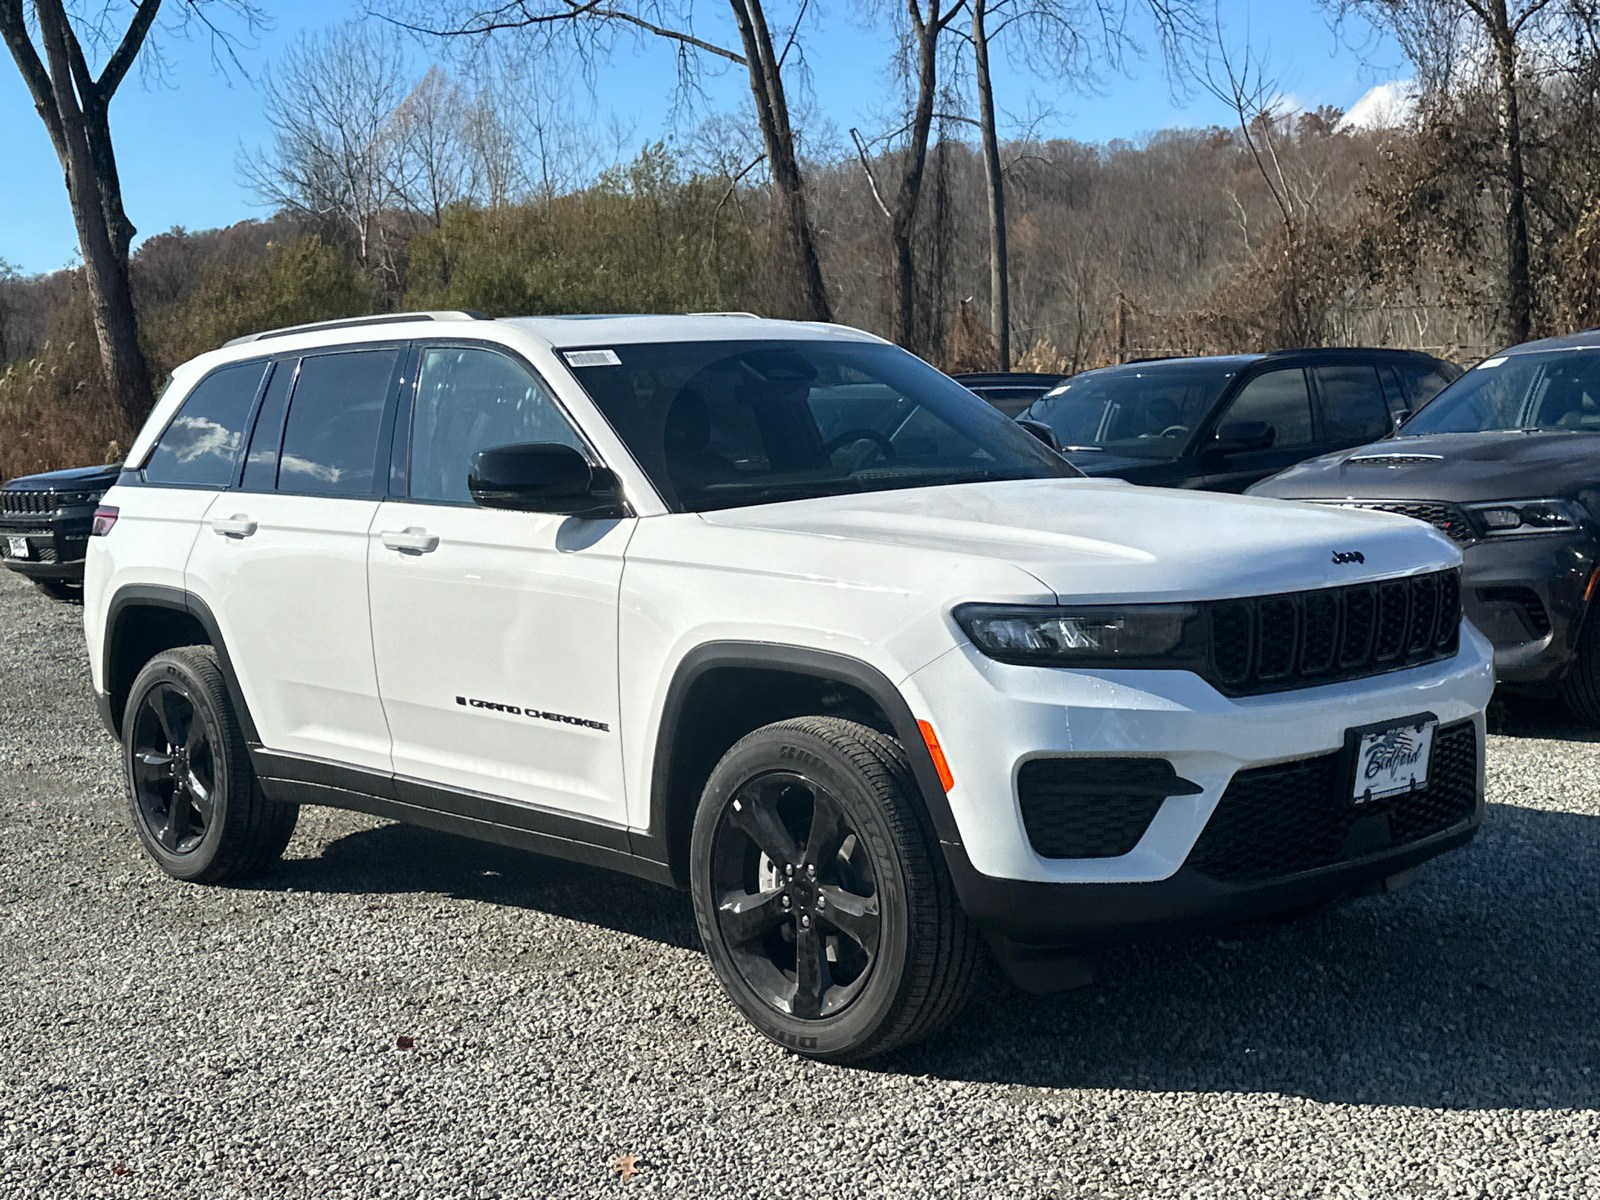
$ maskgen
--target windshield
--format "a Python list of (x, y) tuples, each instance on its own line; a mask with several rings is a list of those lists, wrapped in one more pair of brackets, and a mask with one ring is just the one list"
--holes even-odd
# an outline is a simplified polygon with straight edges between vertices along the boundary
[(1032, 436), (952, 380), (903, 350), (885, 344), (800, 340), (638, 344), (562, 352), (566, 361), (667, 502), (681, 511), (698, 511), (832, 495), (983, 481), (1075, 476), (1079, 473)]
[(1107, 452), (1151, 459), (1171, 459), (1180, 456), (1190, 435), (1235, 372), (1214, 365), (1153, 363), (1136, 367), (1101, 369), (1080, 374), (1041, 397), (1022, 415), (1052, 427), (1064, 448)]
[(1487, 359), (1446, 388), (1431, 403), (1403, 426), (1402, 435), (1530, 429), (1600, 431), (1600, 354), (1593, 350), (1573, 350), (1564, 352), (1531, 352)]

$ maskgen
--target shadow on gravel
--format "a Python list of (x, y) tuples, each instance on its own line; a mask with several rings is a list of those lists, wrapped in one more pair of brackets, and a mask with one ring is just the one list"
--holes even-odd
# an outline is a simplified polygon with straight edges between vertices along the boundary
[(239, 886), (256, 890), (375, 894), (434, 893), (460, 899), (535, 910), (688, 949), (700, 949), (689, 894), (613, 872), (403, 824), (389, 824), (347, 835), (327, 845), (319, 857), (283, 860), (266, 873)]
[(1577, 723), (1561, 700), (1514, 696), (1498, 690), (1494, 699), (1501, 703), (1499, 723), (1491, 723), (1490, 733), (1509, 737), (1558, 740), (1595, 743), (1600, 741), (1600, 731)]
[(1600, 1108), (1600, 818), (1493, 804), (1477, 841), (1434, 862), (1415, 886), (1399, 894), (1360, 900), (1293, 924), (1263, 924), (1115, 949), (1106, 955), (1098, 985), (1041, 999), (1002, 988), (929, 1045), (907, 1049), (872, 1066), (909, 1074), (1037, 1086), (1180, 1091), (1275, 1092), (1329, 1102), (1460, 1108)]

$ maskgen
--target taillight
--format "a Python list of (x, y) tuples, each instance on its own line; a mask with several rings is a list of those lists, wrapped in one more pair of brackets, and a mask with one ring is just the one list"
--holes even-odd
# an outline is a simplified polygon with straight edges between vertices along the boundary
[(108, 535), (118, 520), (119, 510), (116, 506), (103, 505), (96, 507), (91, 530), (91, 536), (99, 537)]

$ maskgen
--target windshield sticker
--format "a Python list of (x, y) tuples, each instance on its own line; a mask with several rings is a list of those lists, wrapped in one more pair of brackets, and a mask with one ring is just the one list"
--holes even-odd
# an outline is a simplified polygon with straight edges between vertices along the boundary
[(1502, 364), (1506, 361), (1506, 355), (1485, 360), (1477, 365), (1477, 369), (1490, 369), (1498, 366)]
[(564, 357), (569, 365), (574, 368), (583, 368), (603, 366), (621, 366), (621, 360), (612, 349), (593, 349), (564, 352)]

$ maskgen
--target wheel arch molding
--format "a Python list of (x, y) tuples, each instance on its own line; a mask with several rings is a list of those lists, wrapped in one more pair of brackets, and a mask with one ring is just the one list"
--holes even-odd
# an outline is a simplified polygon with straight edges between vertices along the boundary
[(124, 709), (134, 679), (145, 664), (158, 653), (184, 645), (204, 644), (213, 648), (242, 732), (251, 745), (260, 741), (244, 698), (217, 620), (206, 603), (186, 590), (160, 585), (130, 584), (117, 589), (107, 607), (101, 677), (105, 688), (96, 698), (102, 720), (114, 738), (121, 740)]
[(800, 715), (831, 715), (860, 720), (898, 738), (907, 753), (922, 800), (940, 842), (959, 846), (959, 832), (938, 774), (911, 709), (898, 688), (876, 667), (848, 655), (781, 643), (720, 641), (700, 645), (680, 659), (667, 690), (651, 762), (649, 831), (630, 834), (633, 854), (667, 864), (677, 884), (687, 886), (690, 833), (701, 790), (715, 765), (735, 742), (758, 727)]

